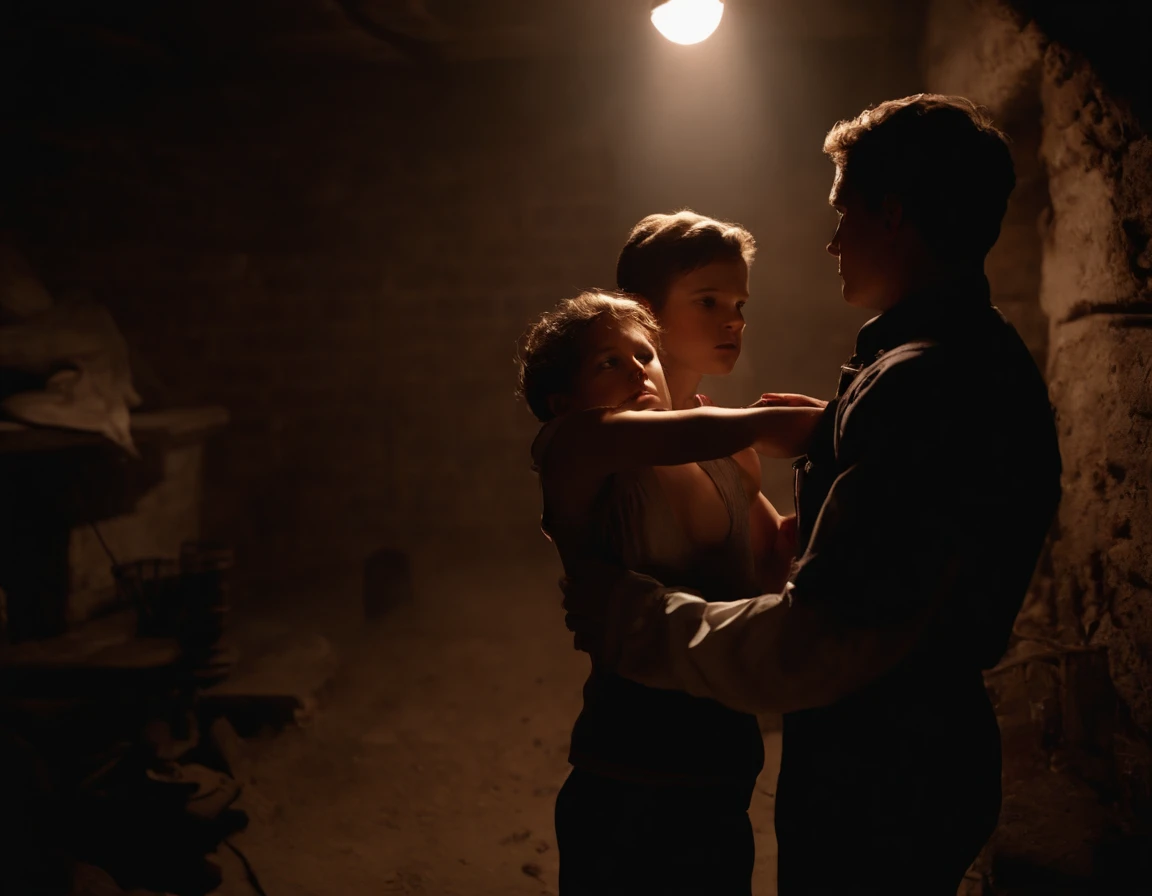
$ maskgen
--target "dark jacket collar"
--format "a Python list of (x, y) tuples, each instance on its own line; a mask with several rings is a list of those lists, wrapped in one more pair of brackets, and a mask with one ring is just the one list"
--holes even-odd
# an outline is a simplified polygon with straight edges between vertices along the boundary
[(908, 342), (960, 338), (973, 322), (985, 320), (991, 308), (990, 289), (986, 276), (981, 275), (908, 295), (894, 307), (866, 323), (858, 333), (853, 364), (868, 364), (880, 354)]

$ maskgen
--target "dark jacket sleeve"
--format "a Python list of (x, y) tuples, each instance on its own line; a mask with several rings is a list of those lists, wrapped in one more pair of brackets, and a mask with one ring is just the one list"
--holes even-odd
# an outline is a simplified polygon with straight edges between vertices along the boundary
[(809, 546), (784, 594), (710, 605), (692, 596), (654, 589), (632, 597), (632, 609), (616, 622), (617, 667), (623, 675), (651, 686), (680, 689), (746, 711), (790, 711), (830, 704), (874, 681), (906, 657), (953, 594), (970, 536), (972, 511), (980, 505), (970, 471), (952, 469), (953, 459), (971, 449), (973, 427), (957, 411), (958, 396), (939, 380), (947, 358), (930, 352), (904, 353), (871, 371), (846, 394), (840, 414), (837, 449), (842, 469), (818, 518)]

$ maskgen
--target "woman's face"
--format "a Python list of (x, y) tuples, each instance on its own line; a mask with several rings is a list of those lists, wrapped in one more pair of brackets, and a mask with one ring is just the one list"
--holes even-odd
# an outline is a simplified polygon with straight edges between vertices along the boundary
[(653, 343), (644, 329), (628, 321), (619, 321), (603, 314), (591, 326), (585, 336), (585, 353), (572, 389), (568, 394), (555, 396), (551, 399), (554, 413), (558, 415), (596, 407), (608, 407), (623, 410), (664, 409), (669, 407), (668, 392), (662, 368)]
[(749, 297), (749, 269), (743, 259), (716, 261), (673, 278), (665, 303), (657, 314), (662, 328), (662, 353), (668, 366), (688, 370), (703, 375), (727, 375), (731, 372), (740, 354), (745, 323), (742, 310)]

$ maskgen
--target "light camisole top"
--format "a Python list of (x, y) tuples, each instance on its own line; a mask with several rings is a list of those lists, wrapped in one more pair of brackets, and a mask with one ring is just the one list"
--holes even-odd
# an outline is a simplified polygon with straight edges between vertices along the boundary
[[(552, 514), (545, 493), (542, 527), (556, 545), (570, 580), (611, 565), (649, 575), (667, 585), (692, 589), (710, 601), (731, 601), (759, 594), (749, 532), (750, 504), (739, 464), (729, 457), (698, 464), (711, 480), (729, 515), (728, 536), (716, 544), (693, 543), (675, 514), (655, 469), (646, 467), (609, 476), (597, 496), (588, 519), (567, 521)], [(573, 730), (569, 761), (576, 767), (605, 776), (646, 783), (695, 786), (751, 781), (763, 765), (763, 743), (756, 717), (728, 709), (715, 701), (644, 687), (598, 667), (595, 662), (583, 690), (584, 706)], [(562, 420), (544, 426), (532, 447), (534, 469), (541, 472), (547, 468), (548, 448)]]

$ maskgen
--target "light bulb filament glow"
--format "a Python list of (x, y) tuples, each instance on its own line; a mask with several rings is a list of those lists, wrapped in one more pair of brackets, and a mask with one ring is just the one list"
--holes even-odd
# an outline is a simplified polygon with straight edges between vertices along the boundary
[(709, 37), (717, 28), (722, 18), (724, 7), (722, 0), (667, 0), (654, 6), (651, 15), (653, 24), (665, 38), (676, 43), (688, 45), (698, 43)]

